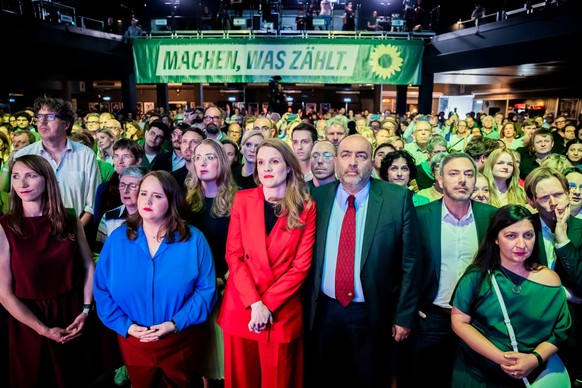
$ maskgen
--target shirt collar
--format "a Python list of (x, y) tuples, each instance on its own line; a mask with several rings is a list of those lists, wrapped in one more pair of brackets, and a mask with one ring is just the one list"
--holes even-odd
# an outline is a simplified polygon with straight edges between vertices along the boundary
[(469, 207), (466, 214), (458, 221), (455, 216), (449, 211), (445, 204), (444, 199), (442, 202), (442, 221), (444, 222), (458, 224), (456, 223), (467, 224), (473, 222), (472, 205), (471, 201), (469, 201)]
[[(369, 195), (370, 187), (370, 181), (368, 181), (366, 185), (357, 193), (355, 195), (355, 206), (356, 212)], [(346, 191), (341, 183), (340, 183), (337, 190), (336, 199), (341, 207), (343, 209), (347, 208), (347, 200), (350, 194)]]

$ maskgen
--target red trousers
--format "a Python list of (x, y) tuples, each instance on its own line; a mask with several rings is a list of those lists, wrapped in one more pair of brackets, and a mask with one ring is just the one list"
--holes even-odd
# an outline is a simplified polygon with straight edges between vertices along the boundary
[(198, 386), (201, 378), (199, 368), (208, 344), (208, 327), (205, 323), (187, 328), (181, 332), (169, 334), (155, 342), (142, 342), (134, 337), (125, 338), (118, 336), (121, 353), (131, 381), (132, 388), (145, 388), (162, 386), (179, 387), (191, 387)]
[(225, 388), (303, 388), (303, 349), (304, 343), (302, 338), (289, 343), (282, 343), (255, 341), (223, 333), (224, 340)]

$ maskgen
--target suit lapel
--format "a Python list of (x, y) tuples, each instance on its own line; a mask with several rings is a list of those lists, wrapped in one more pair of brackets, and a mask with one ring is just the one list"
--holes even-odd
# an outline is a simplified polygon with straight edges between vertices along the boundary
[(484, 208), (477, 202), (471, 201), (472, 203), (473, 215), (475, 222), (478, 240), (479, 245), (485, 238), (490, 222), (490, 216), (487, 216), (480, 211)]
[(360, 268), (363, 268), (367, 260), (376, 230), (382, 208), (383, 202), (384, 201), (381, 190), (377, 190), (377, 185), (374, 179), (370, 179), (370, 190), (368, 198), (368, 205), (365, 222), (363, 239), (361, 251), (361, 263)]
[(323, 260), (324, 260), (327, 237), (327, 232), (332, 209), (335, 199), (335, 195), (339, 182), (335, 184), (331, 184), (324, 186), (326, 190), (324, 195), (317, 197), (319, 198), (323, 198), (316, 202), (318, 216), (317, 217), (316, 237), (317, 247), (316, 258), (320, 267), (323, 265)]
[[(537, 233), (537, 234), (536, 238), (538, 247), (539, 255), (539, 263), (545, 266), (548, 266), (548, 260), (547, 256), (546, 251), (543, 234), (541, 227), (540, 229)], [(539, 225), (541, 226), (541, 219), (539, 218), (539, 214), (534, 216), (538, 218)]]
[(433, 262), (437, 282), (440, 282), (441, 256), (441, 229), (442, 207), (442, 199), (437, 201), (432, 202), (428, 208), (429, 214), (426, 220), (425, 219), (426, 225), (425, 230), (430, 231), (428, 239), (430, 245), (429, 249)]

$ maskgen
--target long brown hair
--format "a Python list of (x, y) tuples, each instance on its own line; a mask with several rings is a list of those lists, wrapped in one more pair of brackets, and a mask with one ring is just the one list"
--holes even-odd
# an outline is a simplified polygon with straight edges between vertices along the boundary
[[(211, 215), (217, 217), (229, 217), (237, 188), (237, 186), (232, 176), (231, 170), (226, 153), (222, 145), (213, 139), (204, 139), (197, 147), (205, 144), (211, 146), (218, 158), (218, 173), (216, 179), (216, 184), (218, 188), (218, 193), (214, 199), (211, 211)], [(187, 191), (186, 199), (193, 212), (200, 212), (204, 206), (204, 200), (205, 194), (202, 182), (197, 175), (194, 166), (185, 180), (185, 184), (188, 190)]]
[[(276, 198), (272, 199), (275, 204), (275, 209), (278, 209), (277, 216), (287, 216), (287, 229), (291, 230), (304, 227), (305, 225), (300, 218), (304, 209), (308, 208), (312, 205), (312, 201), (307, 184), (304, 179), (299, 162), (291, 147), (284, 141), (277, 138), (269, 138), (262, 141), (258, 146), (256, 152), (258, 156), (259, 150), (263, 147), (270, 147), (275, 149), (280, 152), (286, 165), (290, 170), (286, 178), (286, 190), (283, 198)], [(261, 185), (258, 175), (257, 168), (258, 164), (256, 162), (253, 175), (257, 185)]]
[[(169, 173), (165, 171), (151, 171), (144, 176), (140, 183), (138, 191), (138, 196), (144, 181), (151, 176), (158, 180), (168, 200), (168, 208), (163, 225), (160, 229), (164, 231), (168, 243), (174, 243), (174, 233), (178, 233), (178, 241), (185, 241), (190, 238), (191, 233), (186, 221), (189, 217), (189, 211), (183, 194), (175, 178)], [(137, 239), (137, 230), (144, 223), (141, 216), (138, 211), (128, 217), (126, 222), (127, 226), (127, 237), (131, 240)], [(165, 237), (160, 235), (160, 231), (158, 231), (158, 238)]]
[[(10, 166), (11, 172), (16, 163), (22, 163), (34, 171), (45, 179), (45, 189), (41, 197), (42, 207), (42, 214), (50, 219), (53, 226), (50, 234), (62, 240), (75, 240), (77, 226), (76, 222), (70, 222), (71, 218), (71, 213), (67, 211), (63, 204), (56, 176), (51, 166), (47, 160), (40, 156), (32, 155), (24, 155), (14, 160)], [(11, 208), (7, 215), (9, 227), (16, 233), (20, 235), (24, 234), (22, 230), (22, 220), (24, 217), (24, 209), (22, 200), (15, 190), (11, 190), (10, 196), (11, 204)]]

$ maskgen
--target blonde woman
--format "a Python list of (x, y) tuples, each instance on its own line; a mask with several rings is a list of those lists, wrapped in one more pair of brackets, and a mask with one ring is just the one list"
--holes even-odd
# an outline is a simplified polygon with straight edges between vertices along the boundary
[(519, 183), (519, 168), (516, 159), (511, 151), (504, 149), (496, 149), (490, 154), (485, 163), (483, 174), (489, 178), (493, 183), (492, 187), (493, 189), (490, 193), (490, 204), (497, 207), (501, 207), (508, 204), (521, 205), (527, 205), (525, 192)]
[(491, 181), (488, 177), (481, 173), (477, 173), (476, 182), (474, 190), (471, 196), (471, 200), (477, 201), (483, 203), (490, 204), (490, 194), (493, 190), (493, 185)]
[(231, 211), (237, 188), (232, 176), (230, 165), (227, 155), (222, 145), (213, 139), (204, 139), (196, 148), (192, 160), (193, 169), (187, 177), (185, 182), (187, 189), (187, 201), (193, 213), (192, 224), (202, 231), (208, 241), (213, 255), (217, 279), (218, 301), (209, 320), (212, 324), (210, 330), (210, 344), (202, 365), (202, 374), (205, 380), (205, 386), (210, 386), (210, 380), (224, 380), (223, 338), (221, 329), (216, 323), (216, 319), (222, 300), (221, 296), (228, 277), (228, 268), (225, 258), (226, 244)]

